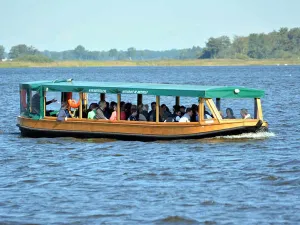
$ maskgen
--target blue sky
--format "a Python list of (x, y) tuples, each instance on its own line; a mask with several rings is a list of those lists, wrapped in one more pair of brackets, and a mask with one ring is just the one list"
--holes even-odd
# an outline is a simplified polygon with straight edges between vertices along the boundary
[(11, 46), (23, 43), (34, 46), (40, 50), (53, 50), (57, 51), (73, 49), (80, 44), (89, 50), (107, 50), (114, 48), (125, 50), (129, 47), (140, 49), (162, 50), (176, 48), (186, 48), (195, 45), (204, 46), (208, 38), (224, 35), (231, 37), (235, 35), (247, 35), (255, 32), (270, 32), (281, 27), (300, 27), (300, 0), (208, 0), (126, 0), (44, 0), (0, 0), (1, 15), (0, 30), (0, 43), (8, 52)]

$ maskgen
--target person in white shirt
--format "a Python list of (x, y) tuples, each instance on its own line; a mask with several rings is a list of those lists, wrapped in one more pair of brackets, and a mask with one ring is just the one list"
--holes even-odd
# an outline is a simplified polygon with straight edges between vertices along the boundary
[(190, 122), (191, 117), (193, 114), (192, 109), (191, 108), (187, 108), (186, 111), (186, 113), (180, 118), (179, 122)]
[(240, 113), (242, 117), (242, 119), (251, 119), (251, 116), (248, 112), (248, 110), (243, 108), (244, 109), (241, 109)]

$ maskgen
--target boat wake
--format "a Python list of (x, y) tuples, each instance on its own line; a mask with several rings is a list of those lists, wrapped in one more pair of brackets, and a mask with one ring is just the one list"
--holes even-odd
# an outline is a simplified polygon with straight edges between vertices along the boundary
[(216, 137), (216, 138), (221, 139), (265, 139), (273, 137), (275, 137), (275, 133), (271, 132), (258, 132), (256, 133), (245, 133), (237, 135), (233, 135), (223, 136)]

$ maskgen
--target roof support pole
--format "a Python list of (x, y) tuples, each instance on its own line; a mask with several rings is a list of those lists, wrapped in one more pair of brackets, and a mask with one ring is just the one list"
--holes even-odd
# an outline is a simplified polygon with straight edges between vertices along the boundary
[(142, 94), (138, 94), (137, 97), (137, 105), (138, 107), (141, 103), (142, 105), (143, 99), (143, 98)]
[(120, 108), (121, 98), (121, 94), (117, 94), (117, 121), (120, 121), (121, 107)]
[(203, 98), (199, 98), (198, 114), (198, 118), (200, 125), (203, 120), (204, 122), (204, 100)]
[(46, 115), (46, 91), (43, 91), (43, 113), (42, 111), (43, 115), (43, 119)]
[(216, 98), (216, 106), (219, 111), (220, 111), (221, 107), (221, 99), (220, 98)]
[(88, 106), (87, 108), (88, 102), (88, 94), (87, 93), (83, 93), (83, 99), (84, 109), (87, 110)]
[(79, 118), (82, 119), (82, 112), (83, 106), (82, 101), (83, 103), (82, 99), (83, 101), (83, 94), (81, 91), (79, 94), (79, 103), (80, 101), (79, 110)]
[(254, 104), (254, 118), (257, 119), (263, 120), (263, 115), (262, 110), (261, 99), (259, 98), (255, 98), (254, 101), (255, 101)]
[(175, 101), (175, 105), (180, 105), (180, 96), (176, 96)]
[(257, 100), (258, 99), (254, 98), (254, 117), (252, 118), (257, 119), (258, 111), (257, 104)]
[(101, 93), (100, 96), (100, 101), (105, 101), (105, 93)]
[(214, 103), (214, 101), (210, 98), (211, 99), (206, 99), (206, 103), (210, 110), (213, 115), (214, 118), (218, 120), (219, 123), (222, 119), (222, 118), (217, 108)]
[(160, 107), (160, 96), (156, 96), (156, 123), (159, 123)]
[(31, 114), (32, 110), (32, 101), (31, 103), (32, 97), (32, 91), (28, 89), (27, 90), (27, 111), (28, 109)]

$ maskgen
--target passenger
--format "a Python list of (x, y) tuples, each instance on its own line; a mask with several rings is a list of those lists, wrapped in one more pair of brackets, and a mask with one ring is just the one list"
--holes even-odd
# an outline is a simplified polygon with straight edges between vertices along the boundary
[(231, 108), (227, 108), (226, 111), (226, 117), (223, 118), (225, 119), (235, 119), (235, 117), (232, 109)]
[(130, 116), (131, 114), (131, 108), (132, 104), (130, 103), (126, 103), (125, 105), (125, 109), (126, 119), (127, 121)]
[(138, 121), (138, 115), (137, 106), (136, 105), (132, 105), (131, 108), (131, 114), (128, 119), (130, 121)]
[(161, 111), (161, 116), (163, 121), (166, 121), (167, 119), (171, 114), (168, 108), (165, 104), (162, 104), (161, 106), (161, 110), (160, 113)]
[(173, 105), (173, 114), (174, 114), (178, 111), (180, 111), (180, 106), (178, 105)]
[(97, 108), (96, 113), (95, 119), (101, 119), (108, 120), (106, 116), (104, 114), (105, 109), (107, 104), (106, 103), (105, 101), (100, 101), (99, 103), (99, 107)]
[(175, 113), (174, 123), (175, 122), (179, 122), (180, 119), (182, 115), (180, 110), (177, 110)]
[(95, 119), (96, 113), (96, 111), (99, 105), (96, 103), (91, 103), (89, 107), (88, 114), (88, 119)]
[(114, 111), (114, 106), (118, 104), (114, 101), (111, 101), (109, 107), (109, 112), (111, 115)]
[[(32, 96), (31, 101), (31, 113), (36, 114), (40, 114), (40, 95), (38, 91), (37, 93)], [(53, 99), (49, 101), (46, 101), (46, 105), (48, 105), (57, 101), (56, 99)]]
[(181, 117), (181, 113), (178, 107), (178, 110), (174, 112), (174, 113), (169, 116), (166, 122), (179, 122), (179, 121)]
[(193, 115), (191, 117), (191, 122), (197, 122), (198, 120), (199, 119), (195, 117), (198, 117), (198, 106), (195, 104), (193, 104), (192, 107)]
[(193, 112), (191, 108), (187, 108), (186, 111), (186, 113), (180, 118), (179, 122), (190, 122), (191, 118), (191, 117), (193, 114)]
[(110, 118), (111, 114), (111, 112), (109, 106), (109, 102), (106, 102), (106, 107), (104, 111), (103, 111), (106, 118)]
[(125, 106), (125, 102), (123, 100), (120, 104), (121, 112), (120, 116), (120, 120), (126, 120)]
[(156, 111), (156, 102), (152, 102), (151, 105), (151, 109), (149, 113), (148, 114), (148, 118), (147, 116), (148, 121), (153, 121), (154, 113), (155, 115), (154, 111)]
[(113, 111), (110, 118), (110, 121), (117, 121), (117, 103), (113, 102), (112, 101), (110, 107), (114, 108), (113, 109)]
[(147, 120), (148, 114), (149, 107), (148, 104), (144, 104), (146, 105), (143, 105), (142, 109), (142, 113), (146, 119), (147, 121), (148, 119)]
[(248, 110), (243, 108), (244, 109), (241, 109), (240, 113), (242, 117), (242, 119), (252, 119), (251, 116), (248, 112)]
[[(147, 119), (145, 115), (143, 114), (144, 110), (143, 111), (144, 107), (143, 104), (140, 104), (138, 108), (138, 120), (141, 121), (147, 121)], [(147, 114), (146, 115), (149, 113), (147, 112), (146, 111)]]
[(181, 115), (184, 115), (186, 110), (186, 107), (182, 105), (183, 106), (180, 106)]
[(72, 117), (69, 112), (69, 106), (67, 102), (63, 102), (60, 109), (57, 117), (57, 121), (62, 122), (62, 121), (66, 121), (68, 117), (69, 118), (73, 118)]

